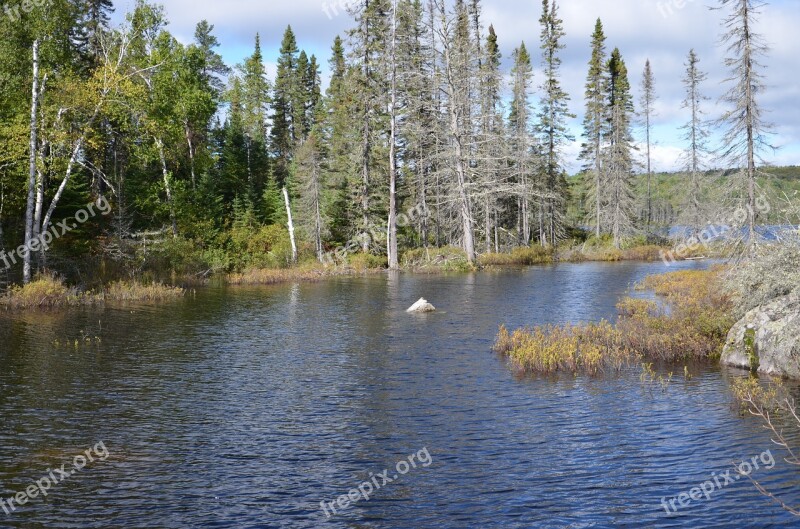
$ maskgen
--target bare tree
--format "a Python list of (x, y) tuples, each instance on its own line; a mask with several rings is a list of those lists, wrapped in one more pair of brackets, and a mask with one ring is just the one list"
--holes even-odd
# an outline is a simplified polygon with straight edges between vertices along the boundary
[(449, 157), (454, 174), (456, 214), (460, 220), (462, 246), (471, 265), (476, 261), (468, 164), (471, 135), (470, 125), (466, 118), (469, 114), (470, 78), (475, 69), (473, 64), (474, 56), (471, 52), (470, 35), (467, 11), (462, 1), (457, 2), (455, 11), (452, 16), (448, 14), (444, 0), (435, 0), (439, 23), (435, 28), (441, 48), (443, 85), (442, 90), (444, 94), (448, 119)]
[(646, 224), (649, 230), (652, 219), (652, 180), (653, 174), (652, 167), (651, 142), (652, 120), (656, 116), (654, 105), (657, 98), (655, 90), (655, 81), (651, 66), (650, 60), (647, 59), (644, 70), (641, 87), (641, 112), (643, 123), (645, 129), (646, 143), (647, 188), (646, 205)]
[(709, 136), (703, 117), (702, 103), (709, 99), (701, 93), (701, 84), (707, 79), (707, 75), (698, 68), (700, 60), (692, 48), (689, 53), (686, 65), (687, 70), (683, 82), (686, 92), (686, 97), (682, 104), (682, 108), (689, 109), (691, 116), (689, 122), (682, 127), (684, 134), (683, 138), (687, 143), (687, 147), (683, 155), (684, 168), (689, 177), (689, 187), (682, 217), (682, 221), (688, 224), (696, 234), (703, 224), (701, 203), (703, 159), (708, 155), (707, 140)]
[(719, 152), (721, 161), (741, 169), (747, 200), (747, 229), (749, 253), (753, 254), (757, 243), (756, 220), (757, 162), (764, 162), (761, 153), (772, 148), (768, 141), (770, 126), (763, 118), (763, 112), (758, 102), (759, 96), (766, 90), (762, 72), (764, 66), (761, 61), (769, 50), (762, 36), (754, 31), (762, 8), (768, 4), (760, 0), (720, 0), (717, 9), (729, 11), (723, 22), (724, 32), (721, 40), (727, 47), (728, 57), (724, 62), (730, 70), (730, 77), (725, 81), (732, 85), (721, 101), (733, 107), (720, 118), (719, 124), (727, 129), (723, 137), (723, 146)]

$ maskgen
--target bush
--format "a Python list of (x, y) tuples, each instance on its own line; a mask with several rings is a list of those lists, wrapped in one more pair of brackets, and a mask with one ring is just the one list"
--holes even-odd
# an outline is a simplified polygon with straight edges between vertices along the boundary
[(347, 265), (352, 269), (359, 271), (373, 270), (386, 268), (388, 264), (386, 256), (378, 256), (367, 253), (356, 253), (347, 255)]
[(284, 268), (292, 265), (292, 247), (288, 232), (282, 225), (274, 225), (254, 228), (244, 227), (237, 227), (232, 229), (230, 235), (230, 255), (233, 268), (237, 270), (252, 268)]
[(28, 284), (23, 286), (13, 286), (7, 294), (0, 299), (0, 304), (10, 309), (53, 308), (81, 304), (83, 295), (74, 288), (66, 286), (62, 280), (52, 275), (40, 275)]

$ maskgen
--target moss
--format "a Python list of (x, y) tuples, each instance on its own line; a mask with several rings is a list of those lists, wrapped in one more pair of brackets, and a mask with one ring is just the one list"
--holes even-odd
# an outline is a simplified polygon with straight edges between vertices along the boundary
[(760, 364), (756, 346), (755, 343), (756, 333), (755, 329), (749, 328), (745, 331), (744, 340), (745, 351), (749, 359), (750, 371), (754, 373), (757, 372)]

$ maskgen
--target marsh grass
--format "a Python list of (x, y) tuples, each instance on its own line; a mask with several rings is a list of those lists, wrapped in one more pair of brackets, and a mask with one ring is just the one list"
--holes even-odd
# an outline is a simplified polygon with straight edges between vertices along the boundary
[(545, 264), (553, 262), (554, 253), (552, 249), (546, 248), (539, 246), (521, 247), (513, 249), (511, 253), (487, 253), (479, 257), (479, 264), (482, 266), (503, 266), (516, 265), (527, 266), (539, 264)]
[(315, 261), (310, 261), (291, 268), (267, 268), (249, 269), (239, 273), (227, 274), (226, 283), (233, 285), (267, 285), (291, 282), (314, 282), (334, 277), (380, 273), (385, 270), (385, 260), (378, 257), (362, 254), (355, 254), (348, 257), (346, 264), (338, 266), (325, 266)]
[(71, 306), (98, 304), (108, 301), (143, 302), (152, 301), (163, 301), (178, 298), (184, 296), (184, 290), (180, 288), (156, 283), (148, 284), (118, 281), (104, 288), (99, 292), (82, 292), (75, 287), (67, 286), (62, 279), (52, 275), (40, 275), (26, 285), (12, 287), (8, 293), (0, 298), (0, 306), (8, 310), (15, 310), (54, 309)]
[(401, 260), (401, 266), (405, 269), (426, 273), (433, 272), (465, 272), (474, 271), (475, 267), (469, 263), (466, 253), (462, 249), (451, 246), (437, 248), (423, 248), (411, 250), (404, 253)]
[(494, 350), (508, 358), (513, 367), (524, 372), (545, 374), (559, 372), (596, 374), (609, 371), (617, 371), (645, 358), (670, 363), (692, 360), (713, 360), (720, 356), (728, 331), (735, 323), (730, 295), (722, 287), (722, 269), (717, 268), (709, 271), (683, 271), (646, 278), (638, 288), (654, 290), (666, 303), (630, 297), (622, 299), (618, 305), (619, 319), (615, 325), (605, 321), (596, 324), (536, 327), (519, 329), (511, 333), (504, 327), (500, 328)]

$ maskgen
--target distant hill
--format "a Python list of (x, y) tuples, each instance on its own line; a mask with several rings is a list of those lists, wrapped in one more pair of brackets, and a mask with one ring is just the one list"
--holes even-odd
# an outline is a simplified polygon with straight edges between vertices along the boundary
[[(660, 172), (653, 175), (652, 185), (653, 223), (660, 225), (673, 225), (678, 218), (685, 202), (689, 181), (688, 175), (682, 172)], [(765, 175), (758, 178), (759, 191), (766, 197), (772, 207), (772, 214), (763, 222), (774, 223), (782, 223), (791, 212), (786, 211), (785, 197), (800, 197), (800, 166), (789, 166), (785, 167), (764, 167), (759, 170)], [(584, 224), (586, 220), (586, 212), (585, 203), (587, 199), (583, 174), (568, 177), (570, 189), (568, 216), (571, 222), (576, 225)], [(734, 173), (730, 171), (711, 170), (704, 172), (706, 201), (718, 203), (721, 197), (732, 192), (731, 183)], [(636, 193), (638, 197), (647, 197), (647, 174), (636, 174), (635, 179)], [(645, 199), (640, 198), (642, 215), (646, 211)], [(795, 223), (800, 212), (794, 212)]]

